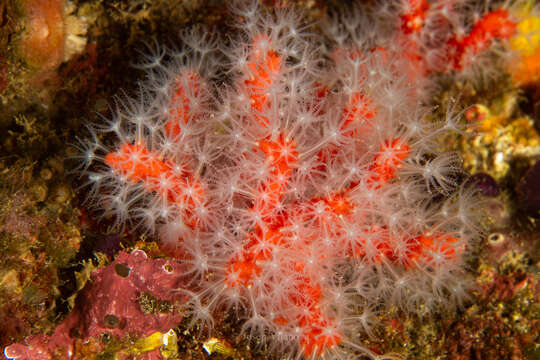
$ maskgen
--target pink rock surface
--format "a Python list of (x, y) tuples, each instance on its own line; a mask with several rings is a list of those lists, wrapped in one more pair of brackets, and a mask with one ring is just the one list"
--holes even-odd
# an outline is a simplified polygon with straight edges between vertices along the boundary
[(112, 264), (101, 268), (92, 273), (90, 280), (78, 295), (74, 307), (68, 316), (55, 330), (53, 334), (49, 336), (43, 334), (27, 337), (23, 343), (13, 344), (4, 349), (5, 358), (22, 360), (73, 359), (77, 358), (74, 347), (76, 340), (86, 342), (105, 333), (120, 339), (128, 335), (135, 337), (145, 337), (157, 331), (164, 332), (175, 326), (182, 320), (182, 316), (176, 311), (161, 313), (157, 311), (149, 314), (143, 312), (138, 299), (142, 293), (149, 293), (158, 300), (175, 304), (183, 302), (183, 296), (177, 290), (181, 285), (182, 268), (178, 261), (163, 259), (151, 259), (141, 250), (136, 250), (131, 253), (121, 252)]

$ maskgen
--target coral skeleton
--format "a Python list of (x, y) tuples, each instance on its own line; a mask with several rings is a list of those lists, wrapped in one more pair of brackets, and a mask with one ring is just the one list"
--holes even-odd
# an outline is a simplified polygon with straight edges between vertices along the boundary
[(378, 314), (391, 307), (423, 315), (441, 307), (452, 308), (466, 297), (465, 257), (481, 231), (480, 221), (482, 202), (472, 188), (461, 185), (463, 175), (457, 155), (441, 152), (437, 141), (449, 132), (460, 131), (460, 111), (448, 111), (446, 118), (438, 119), (430, 113), (430, 98), (436, 85), (436, 73), (456, 74), (468, 68), (495, 43), (501, 43), (515, 31), (516, 22), (505, 8), (487, 10), (471, 22), (463, 2), (411, 0), (339, 13), (325, 21), (325, 35), (312, 31), (298, 11), (279, 9), (266, 11), (253, 4), (235, 3), (234, 14), (241, 21), (236, 38), (224, 39), (205, 31), (184, 31), (182, 49), (157, 49), (138, 65), (147, 72), (135, 96), (119, 98), (113, 117), (91, 128), (93, 135), (83, 146), (81, 167), (89, 189), (89, 205), (113, 220), (118, 228), (138, 229), (158, 237), (167, 254), (183, 261), (186, 286), (177, 290), (189, 296), (185, 305), (194, 323), (205, 324), (210, 332), (215, 324), (213, 314), (226, 308), (243, 318), (242, 334), (283, 357), (298, 358), (391, 358), (363, 345), (362, 338), (374, 337)]

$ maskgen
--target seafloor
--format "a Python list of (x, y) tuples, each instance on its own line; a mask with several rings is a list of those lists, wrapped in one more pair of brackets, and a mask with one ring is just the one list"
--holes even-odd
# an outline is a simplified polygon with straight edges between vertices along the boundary
[[(85, 209), (81, 178), (72, 173), (76, 139), (86, 136), (84, 124), (100, 121), (100, 114), (107, 116), (111, 99), (123, 88), (132, 88), (143, 73), (131, 65), (149, 45), (174, 43), (181, 29), (202, 24), (224, 32), (230, 31), (230, 15), (220, 1), (178, 0), (80, 0), (67, 3), (60, 0), (4, 0), (0, 5), (0, 348), (22, 341), (30, 335), (50, 333), (69, 313), (92, 272), (109, 264), (121, 250), (143, 249), (151, 257), (163, 256), (153, 238), (142, 238), (136, 233), (110, 234), (104, 222), (98, 223)], [(540, 84), (539, 77), (518, 85), (502, 72), (493, 79), (471, 83), (466, 81), (442, 83), (435, 102), (442, 108), (457, 93), (467, 116), (481, 124), (466, 136), (456, 136), (444, 142), (447, 149), (460, 152), (465, 170), (480, 179), (485, 195), (494, 201), (485, 222), (486, 231), (469, 263), (469, 274), (475, 279), (469, 297), (459, 311), (440, 312), (428, 317), (401, 314), (398, 310), (382, 315), (373, 341), (366, 338), (365, 345), (382, 353), (399, 353), (409, 359), (540, 359), (540, 231)], [(232, 315), (224, 314), (217, 321), (217, 330), (208, 338), (185, 326), (189, 318), (173, 326), (169, 347), (151, 337), (141, 339), (101, 336), (77, 347), (76, 359), (150, 358), (150, 352), (169, 359), (232, 358), (236, 359), (267, 358), (264, 349), (257, 349), (238, 336), (239, 326)], [(295, 4), (315, 21), (340, 1), (296, 0)], [(143, 293), (137, 302), (145, 313), (174, 311), (150, 293)], [(50, 36), (59, 38), (46, 44), (27, 39), (44, 18), (49, 22)], [(67, 31), (70, 38), (69, 49), (59, 53), (56, 48)], [(55, 29), (54, 21), (64, 21), (61, 30)], [(111, 328), (115, 328), (117, 319), (109, 319)]]

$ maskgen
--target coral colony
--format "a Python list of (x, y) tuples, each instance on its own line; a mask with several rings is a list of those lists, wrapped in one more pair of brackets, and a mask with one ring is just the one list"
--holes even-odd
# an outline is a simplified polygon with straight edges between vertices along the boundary
[[(137, 97), (121, 99), (113, 118), (95, 127), (82, 155), (90, 194), (90, 204), (119, 225), (155, 234), (168, 254), (181, 260), (185, 267), (185, 287), (177, 290), (188, 297), (186, 304), (194, 324), (212, 329), (217, 310), (234, 311), (243, 321), (242, 334), (282, 356), (311, 358), (386, 357), (362, 346), (362, 338), (373, 337), (377, 314), (393, 306), (408, 312), (424, 314), (436, 308), (458, 305), (465, 295), (464, 256), (480, 232), (478, 199), (473, 191), (458, 184), (460, 166), (456, 156), (438, 151), (437, 140), (449, 132), (460, 131), (457, 112), (450, 110), (444, 119), (434, 120), (427, 107), (437, 74), (465, 74), (480, 61), (495, 56), (484, 50), (501, 45), (514, 33), (517, 22), (506, 8), (469, 9), (460, 1), (403, 0), (398, 4), (357, 9), (324, 21), (325, 36), (314, 31), (295, 11), (279, 9), (266, 13), (255, 5), (236, 5), (235, 14), (241, 21), (238, 37), (225, 41), (207, 32), (185, 32), (183, 50), (158, 50), (144, 58), (147, 79), (141, 83)], [(111, 147), (101, 139), (115, 139)]]

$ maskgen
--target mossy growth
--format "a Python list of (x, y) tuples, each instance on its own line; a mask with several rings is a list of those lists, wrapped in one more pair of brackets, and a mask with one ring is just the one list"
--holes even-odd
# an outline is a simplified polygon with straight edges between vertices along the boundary
[(62, 302), (61, 290), (63, 281), (59, 274), (59, 269), (68, 266), (75, 257), (81, 240), (78, 223), (78, 212), (71, 204), (70, 190), (59, 197), (59, 191), (63, 193), (70, 187), (62, 179), (61, 169), (56, 158), (51, 157), (40, 166), (37, 162), (21, 158), (3, 158), (0, 162), (0, 251), (3, 255), (0, 259), (0, 322), (8, 325), (0, 338), (0, 345), (6, 345), (32, 333), (48, 331), (57, 323), (60, 314), (58, 305)]

